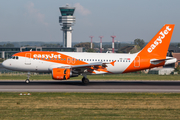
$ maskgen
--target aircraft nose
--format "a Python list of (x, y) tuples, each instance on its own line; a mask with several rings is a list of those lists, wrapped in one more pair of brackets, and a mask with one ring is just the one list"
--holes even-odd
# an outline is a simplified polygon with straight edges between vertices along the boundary
[(3, 60), (2, 66), (6, 68), (7, 68), (8, 64), (8, 61), (6, 59), (4, 62)]

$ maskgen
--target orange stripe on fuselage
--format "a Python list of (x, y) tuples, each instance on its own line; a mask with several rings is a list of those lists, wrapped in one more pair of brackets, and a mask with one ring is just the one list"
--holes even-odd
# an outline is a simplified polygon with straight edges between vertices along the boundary
[[(58, 52), (44, 51), (29, 51), (27, 52), (20, 52), (13, 55), (14, 56), (27, 57), (33, 59), (37, 59), (38, 61), (40, 57), (40, 60), (50, 62), (63, 64), (70, 65), (78, 65), (89, 64), (83, 61), (80, 61), (79, 59), (71, 57), (72, 56), (68, 56), (64, 54)], [(30, 56), (28, 55), (31, 54)], [(44, 58), (49, 58), (47, 59)]]

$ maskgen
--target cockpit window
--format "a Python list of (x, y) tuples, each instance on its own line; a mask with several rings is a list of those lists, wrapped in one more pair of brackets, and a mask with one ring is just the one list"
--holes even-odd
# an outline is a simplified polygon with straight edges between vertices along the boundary
[(17, 56), (13, 56), (9, 59), (14, 59), (18, 60), (20, 58)]

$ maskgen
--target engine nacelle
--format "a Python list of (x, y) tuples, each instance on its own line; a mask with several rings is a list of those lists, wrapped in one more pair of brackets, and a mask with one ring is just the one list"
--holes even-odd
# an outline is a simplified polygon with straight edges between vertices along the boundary
[(53, 68), (52, 73), (52, 78), (56, 80), (65, 80), (69, 79), (71, 74), (71, 70), (70, 69), (62, 68)]

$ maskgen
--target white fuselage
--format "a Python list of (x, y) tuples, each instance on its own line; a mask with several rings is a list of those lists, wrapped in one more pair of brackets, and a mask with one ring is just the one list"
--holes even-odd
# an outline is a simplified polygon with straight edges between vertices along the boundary
[[(54, 59), (54, 63), (53, 61), (45, 61), (39, 58), (30, 58), (18, 56), (18, 59), (9, 59), (4, 62), (3, 63), (4, 66), (6, 66), (6, 68), (17, 71), (38, 72), (51, 72), (52, 68), (59, 67), (68, 67), (75, 66), (77, 60), (83, 61), (87, 63), (99, 62), (106, 63), (107, 67), (106, 66), (108, 72), (115, 73), (122, 73), (133, 61), (137, 55), (138, 54), (125, 54), (107, 53), (87, 53), (69, 52), (58, 52), (65, 55), (70, 56), (76, 59), (76, 60), (62, 59), (64, 60), (60, 59)], [(95, 71), (97, 75), (98, 74), (106, 73), (107, 72), (99, 71)], [(59, 60), (60, 61), (66, 61), (66, 64), (59, 63), (55, 62)], [(110, 64), (109, 63), (116, 60), (114, 66)], [(72, 63), (71, 64), (71, 65), (68, 64)]]

